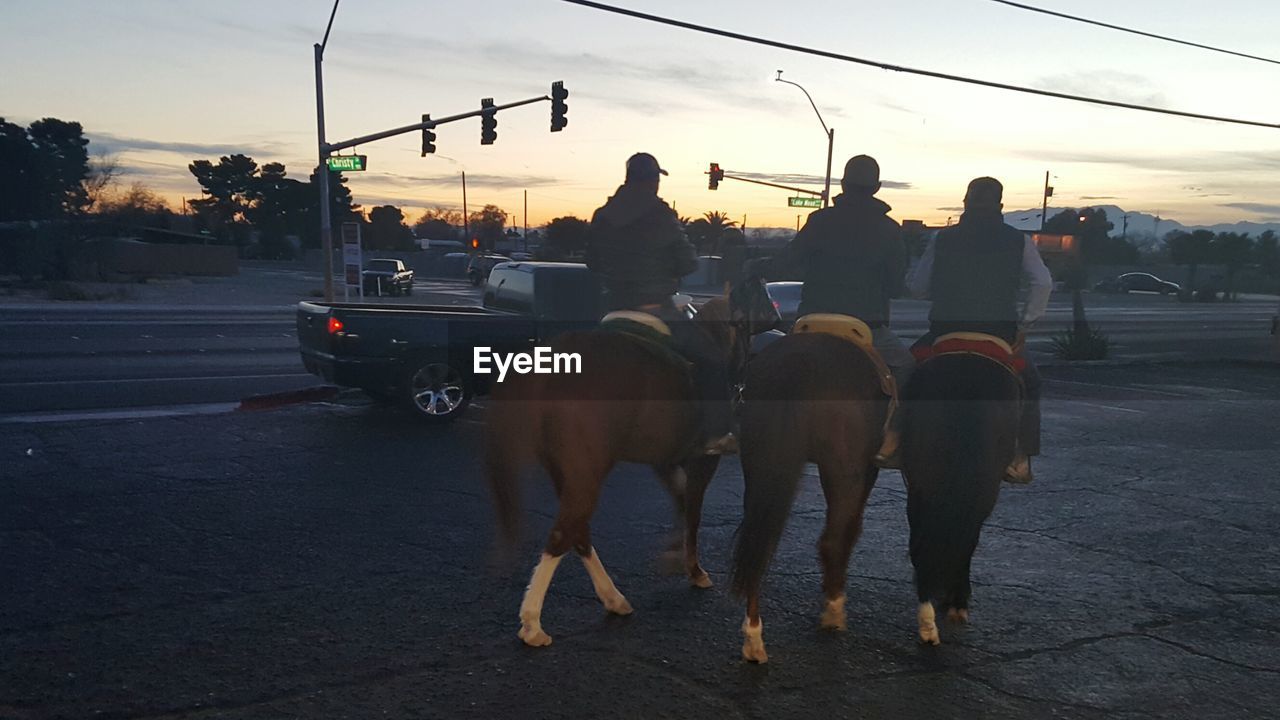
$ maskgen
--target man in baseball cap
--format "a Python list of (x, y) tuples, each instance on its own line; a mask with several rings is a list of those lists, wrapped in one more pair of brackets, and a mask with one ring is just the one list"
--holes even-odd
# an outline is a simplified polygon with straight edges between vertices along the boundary
[(727, 360), (707, 335), (688, 321), (672, 302), (681, 278), (698, 267), (695, 247), (688, 241), (675, 211), (657, 195), (661, 176), (668, 175), (653, 155), (640, 151), (627, 159), (624, 183), (592, 217), (586, 248), (586, 265), (599, 276), (605, 289), (607, 310), (637, 310), (654, 314), (667, 322), (678, 350), (693, 364), (694, 380), (703, 411), (703, 441), (708, 455), (736, 452), (736, 441), (731, 432), (730, 382)]

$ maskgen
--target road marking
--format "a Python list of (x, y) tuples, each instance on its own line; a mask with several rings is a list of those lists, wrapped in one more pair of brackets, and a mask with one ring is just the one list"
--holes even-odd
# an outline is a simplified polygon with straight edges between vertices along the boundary
[(279, 374), (245, 375), (215, 376), (175, 377), (164, 377), (142, 378), (45, 381), (11, 382), (0, 381), (0, 388), (93, 384), (144, 383), (186, 381), (243, 380), (277, 378), (293, 378), (312, 377), (307, 373), (283, 373)]
[(1158, 394), (1180, 398), (1196, 398), (1197, 396), (1187, 394), (1151, 389), (1147, 387), (1127, 386), (1120, 386), (1108, 384), (1069, 380), (1054, 378), (1045, 378), (1044, 383), (1059, 383), (1111, 389), (1116, 390), (1126, 390), (1136, 392)]
[(208, 415), (234, 412), (240, 403), (212, 403), (208, 404), (151, 407), (128, 409), (93, 410), (71, 412), (63, 411), (44, 412), (15, 415), (0, 415), (0, 424), (24, 424), (83, 421), (90, 420), (124, 420), (192, 415)]
[(1073, 399), (1055, 399), (1054, 402), (1067, 402), (1105, 409), (1136, 414), (1146, 414), (1145, 411), (1098, 403), (1083, 400)]

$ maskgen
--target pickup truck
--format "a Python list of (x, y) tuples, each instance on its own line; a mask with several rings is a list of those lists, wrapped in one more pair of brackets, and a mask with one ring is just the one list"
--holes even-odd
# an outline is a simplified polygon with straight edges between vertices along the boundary
[(495, 352), (524, 352), (565, 330), (594, 326), (601, 314), (599, 282), (584, 264), (545, 262), (512, 262), (495, 266), (484, 289), (482, 306), (393, 305), (304, 301), (297, 306), (297, 330), (302, 361), (308, 371), (338, 386), (361, 388), (376, 399), (398, 401), (417, 417), (428, 422), (446, 422), (461, 416), (474, 396), (485, 394), (496, 376), (473, 373), (473, 347), (488, 346)]
[(367, 264), (362, 274), (362, 281), (365, 295), (375, 294), (404, 295), (411, 295), (414, 281), (414, 270), (406, 268), (403, 262), (397, 259), (371, 259)]

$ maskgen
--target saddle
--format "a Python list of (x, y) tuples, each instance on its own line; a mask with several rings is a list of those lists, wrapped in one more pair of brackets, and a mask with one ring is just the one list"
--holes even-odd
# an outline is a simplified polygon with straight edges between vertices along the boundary
[(791, 331), (793, 334), (812, 333), (821, 333), (835, 336), (852, 343), (862, 350), (873, 363), (880, 381), (882, 391), (891, 398), (891, 404), (896, 406), (898, 399), (898, 389), (891, 371), (878, 351), (874, 347), (872, 330), (866, 323), (853, 316), (831, 313), (811, 313), (797, 319)]
[(650, 313), (636, 310), (620, 310), (607, 313), (601, 320), (599, 326), (600, 330), (622, 333), (641, 341), (660, 355), (676, 362), (683, 367), (687, 367), (690, 363), (676, 347), (670, 326), (660, 318)]
[(932, 344), (913, 347), (911, 351), (918, 363), (922, 363), (931, 358), (943, 355), (962, 354), (974, 355), (986, 358), (999, 364), (1019, 377), (1026, 366), (1025, 359), (1014, 353), (1010, 345), (1003, 339), (989, 334), (969, 332), (957, 332), (938, 336)]

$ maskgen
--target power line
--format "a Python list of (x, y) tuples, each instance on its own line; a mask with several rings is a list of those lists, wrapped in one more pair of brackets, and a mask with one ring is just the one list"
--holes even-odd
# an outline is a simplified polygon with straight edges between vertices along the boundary
[(1211, 121), (1275, 129), (1280, 129), (1280, 124), (1167, 109), (1051, 91), (891, 64), (715, 28), (627, 9), (589, 0), (561, 0), (568, 3), (621, 15), (695, 31), (801, 53), (899, 72), (1028, 94), (1133, 110)]
[(1146, 37), (1258, 61), (1280, 65), (1280, 60), (1268, 58), (1166, 36), (1125, 27), (1091, 19), (1075, 16), (1060, 12), (1008, 0), (990, 0), (990, 1), (1008, 6), (1065, 19)]

